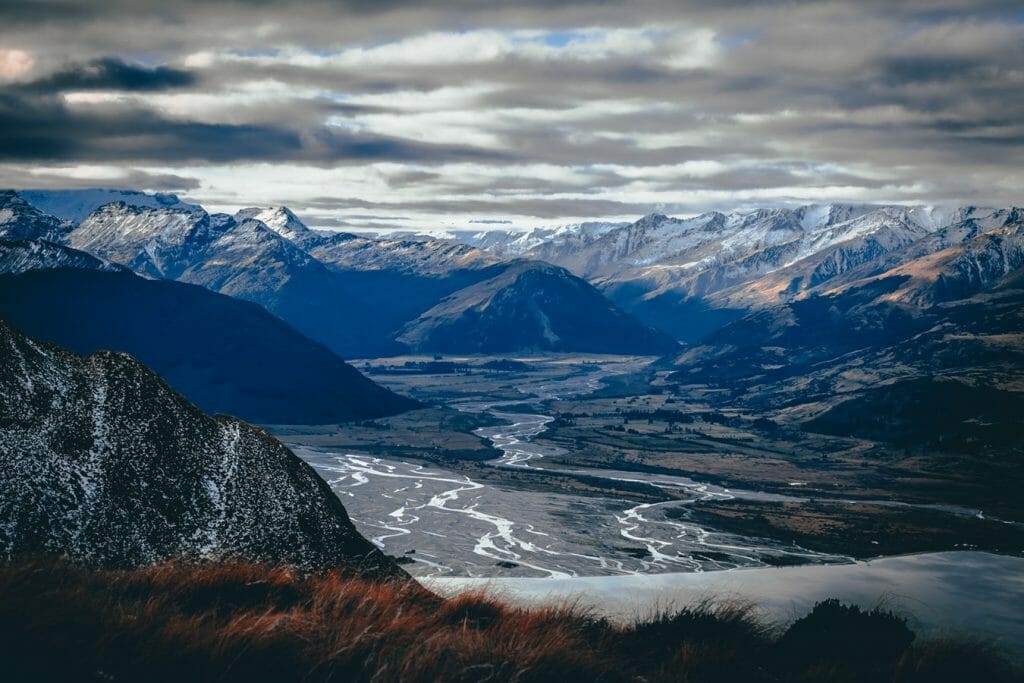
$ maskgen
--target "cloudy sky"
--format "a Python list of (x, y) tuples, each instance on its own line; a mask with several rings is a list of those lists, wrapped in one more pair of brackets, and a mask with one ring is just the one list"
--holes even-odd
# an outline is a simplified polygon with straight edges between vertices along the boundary
[(1024, 148), (1024, 10), (1019, 0), (806, 2), (564, 0), (451, 1), (357, 0), (328, 2), (112, 0), (4, 0), (0, 5), (0, 187), (121, 187), (178, 192), (218, 210), (257, 204), (288, 204), (317, 226), (367, 229), (528, 226), (602, 219), (632, 219), (654, 210), (679, 215), (709, 210), (838, 201), (923, 203), (1022, 204)]

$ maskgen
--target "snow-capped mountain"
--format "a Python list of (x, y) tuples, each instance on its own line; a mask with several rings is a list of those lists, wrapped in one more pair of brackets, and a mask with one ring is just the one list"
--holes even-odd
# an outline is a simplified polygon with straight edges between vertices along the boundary
[(308, 254), (300, 247), (257, 220), (176, 208), (151, 208), (115, 203), (102, 206), (68, 234), (67, 241), (71, 246), (127, 266), (142, 274), (196, 284), (211, 290), (256, 303), (288, 322), (307, 335), (346, 357), (352, 352), (349, 310), (360, 303), (347, 292), (343, 292), (325, 265)]
[[(628, 223), (587, 222), (554, 227), (540, 227), (525, 231), (510, 230), (450, 231), (445, 237), (482, 249), (502, 258), (517, 258), (529, 253), (532, 257), (547, 261), (557, 260), (557, 254), (577, 250), (589, 244), (610, 231), (627, 226)], [(550, 251), (552, 258), (545, 258)]]
[(204, 559), (278, 563), (312, 569), (343, 569), (385, 577), (402, 578), (403, 572), (355, 530), (338, 498), (315, 472), (265, 431), (227, 416), (209, 417), (165, 384), (159, 377), (127, 355), (103, 351), (84, 358), (25, 336), (0, 320), (0, 446), (6, 458), (0, 473), (0, 555), (55, 552), (95, 566), (134, 567), (172, 559)]
[(387, 270), (422, 275), (445, 275), (454, 271), (480, 269), (497, 263), (501, 260), (478, 248), (455, 242), (437, 239), (422, 239), (368, 238), (341, 233), (308, 242), (309, 253), (322, 262), (338, 270), (374, 271)]
[(195, 261), (202, 258), (203, 252), (226, 226), (213, 223), (207, 212), (169, 208), (153, 208), (117, 202), (101, 206), (67, 234), (66, 243), (72, 247), (129, 267), (135, 271), (155, 277), (176, 278)]
[[(956, 222), (827, 281), (824, 289), (811, 289), (806, 295), (771, 305), (749, 309), (738, 319), (721, 326), (667, 363), (676, 370), (669, 380), (684, 383), (710, 383), (729, 388), (738, 397), (751, 388), (756, 407), (788, 405), (811, 416), (853, 395), (866, 400), (856, 414), (863, 418), (871, 411), (900, 410), (928, 399), (927, 390), (946, 391), (951, 386), (932, 386), (932, 378), (953, 378), (966, 387), (992, 386), (1013, 392), (1019, 390), (1024, 349), (1024, 213), (1018, 209), (996, 211), (969, 209), (955, 212), (945, 219)], [(896, 382), (908, 392), (871, 394), (872, 387)], [(859, 432), (853, 413), (841, 425), (845, 435)], [(985, 432), (984, 419), (974, 426)]]
[(107, 204), (120, 202), (130, 206), (145, 208), (167, 208), (182, 211), (198, 211), (202, 209), (198, 205), (186, 203), (173, 194), (157, 193), (153, 194), (137, 191), (113, 189), (72, 189), (70, 190), (21, 190), (17, 193), (30, 204), (45, 213), (65, 221), (80, 223), (98, 208)]
[[(942, 243), (926, 238), (944, 231), (950, 243), (970, 232), (952, 226), (967, 225), (976, 230), (998, 224), (1009, 210), (997, 211), (969, 207), (958, 209), (923, 207), (826, 204), (787, 209), (762, 209), (729, 213), (713, 212), (680, 219), (654, 213), (626, 226), (611, 227), (588, 239), (568, 239), (539, 231), (519, 234), (524, 243), (533, 240), (524, 255), (560, 265), (596, 284), (611, 299), (646, 322), (685, 339), (694, 340), (748, 310), (811, 295), (828, 288), (831, 281), (872, 263), (894, 265), (888, 254), (934, 252)], [(498, 231), (495, 244), (516, 243), (503, 231)], [(473, 241), (484, 244), (487, 238), (474, 236)]]
[(261, 222), (276, 233), (291, 241), (299, 241), (316, 234), (287, 207), (269, 207), (263, 208), (251, 207), (237, 211), (234, 218), (240, 222), (251, 219)]
[(280, 294), (281, 290), (309, 281), (309, 285), (328, 286), (328, 275), (323, 265), (304, 251), (258, 220), (248, 219), (237, 221), (230, 216), (214, 215), (212, 223), (216, 226), (207, 239), (202, 235), (195, 235), (189, 243), (198, 247), (186, 268), (176, 275), (177, 279), (200, 285), (219, 292), (260, 303), (266, 302)]
[(2, 190), (0, 194), (0, 239), (16, 240), (23, 239), (42, 239), (57, 242), (62, 240), (73, 225), (41, 211), (28, 203), (14, 190)]

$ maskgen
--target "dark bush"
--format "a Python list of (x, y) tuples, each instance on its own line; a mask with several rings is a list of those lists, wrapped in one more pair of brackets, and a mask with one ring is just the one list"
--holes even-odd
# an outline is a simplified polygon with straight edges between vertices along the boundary
[[(835, 598), (816, 603), (811, 613), (795, 622), (785, 633), (778, 643), (777, 652), (781, 668), (788, 671), (802, 671), (813, 675), (809, 680), (825, 680), (878, 681), (890, 679), (897, 662), (914, 640), (916, 635), (906, 626), (906, 620), (892, 613), (878, 609), (865, 611), (856, 606), (845, 605)], [(822, 678), (820, 673), (827, 673), (828, 678)]]

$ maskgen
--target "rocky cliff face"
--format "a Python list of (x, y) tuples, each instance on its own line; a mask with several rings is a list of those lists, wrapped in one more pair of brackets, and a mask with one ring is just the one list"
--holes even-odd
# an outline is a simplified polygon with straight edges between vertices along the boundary
[(0, 320), (0, 551), (4, 556), (42, 552), (63, 554), (96, 566), (132, 567), (175, 558), (194, 560), (238, 560), (289, 564), (309, 569), (342, 568), (377, 576), (402, 577), (402, 571), (355, 531), (341, 503), (314, 471), (263, 430), (229, 417), (209, 417), (170, 388), (159, 377), (126, 355), (102, 352), (84, 358), (25, 336)]

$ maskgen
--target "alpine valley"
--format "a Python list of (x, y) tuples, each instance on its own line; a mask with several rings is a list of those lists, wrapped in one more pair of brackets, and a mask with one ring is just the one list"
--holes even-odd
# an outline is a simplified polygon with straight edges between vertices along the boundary
[[(565, 596), (587, 576), (599, 612), (657, 573), (675, 590), (707, 571), (706, 590), (727, 589), (731, 569), (780, 568), (772, 591), (803, 583), (806, 571), (863, 571), (867, 583), (923, 600), (916, 587), (948, 580), (952, 614), (966, 613), (977, 592), (947, 570), (959, 562), (1004, 577), (1024, 548), (1024, 221), (1023, 209), (827, 204), (536, 228), (401, 234), (315, 230), (290, 208), (256, 206), (225, 215), (171, 195), (118, 190), (11, 190), (0, 193), (0, 442), (7, 464), (0, 479), (0, 549), (9, 556), (54, 551), (92, 566), (124, 568), (166, 560), (272, 562), (315, 572), (331, 567), (402, 582), (411, 575), (437, 591), (473, 589), (473, 579), (525, 580), (536, 577), (565, 580)], [(898, 572), (862, 560), (906, 554)], [(1010, 615), (1012, 633), (1024, 635), (1024, 620)], [(925, 625), (937, 629), (956, 627), (945, 616)]]

